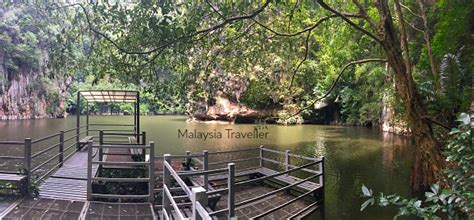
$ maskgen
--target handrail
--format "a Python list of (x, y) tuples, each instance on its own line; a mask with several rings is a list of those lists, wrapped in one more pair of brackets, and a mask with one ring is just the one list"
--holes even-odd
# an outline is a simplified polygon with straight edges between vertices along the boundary
[(131, 127), (135, 127), (135, 125), (127, 124), (111, 124), (103, 123), (105, 124), (97, 123), (91, 123), (93, 124), (89, 124), (89, 126), (120, 126)]
[(186, 194), (190, 197), (191, 195), (191, 190), (189, 188), (179, 176), (169, 163), (165, 160), (163, 162), (165, 166), (170, 172), (171, 176), (173, 176), (175, 180), (181, 187)]
[(34, 172), (48, 163), (54, 159), (55, 159), (61, 155), (63, 153), (61, 152), (60, 152), (56, 154), (40, 164), (32, 169), (31, 168), (31, 172)]
[(103, 144), (101, 145), (93, 145), (93, 148), (126, 148), (132, 148), (147, 149), (151, 147), (149, 145), (139, 144), (132, 144), (134, 145), (128, 144), (121, 145), (109, 144)]
[(255, 182), (262, 181), (266, 179), (271, 178), (292, 172), (314, 165), (321, 162), (316, 161), (304, 165), (281, 172), (267, 176), (262, 177), (250, 180), (242, 181), (235, 184), (237, 185), (241, 185)]
[(61, 134), (59, 133), (54, 133), (56, 134), (52, 134), (38, 139), (32, 140), (32, 144), (34, 144), (48, 139), (59, 136)]
[(209, 214), (198, 200), (196, 203), (196, 210), (197, 212), (203, 220), (210, 220), (212, 219)]
[[(263, 181), (267, 179), (282, 175), (287, 174), (291, 172), (297, 171), (297, 170), (311, 166), (321, 162), (315, 161), (296, 168), (291, 169), (277, 173), (270, 175), (257, 178), (249, 180), (240, 181), (235, 183), (236, 186), (238, 186), (255, 182), (258, 182)], [(221, 189), (210, 191), (207, 192), (208, 196), (210, 194), (215, 194), (224, 192), (228, 189), (226, 188), (222, 188), (224, 189)]]
[[(113, 148), (117, 146), (111, 145), (101, 145), (103, 140), (103, 134), (101, 131), (99, 145), (93, 145), (91, 140), (88, 143), (87, 176), (87, 199), (89, 200), (93, 197), (118, 199), (123, 198), (140, 199), (144, 199), (148, 198), (148, 202), (153, 202), (154, 198), (154, 185), (155, 181), (154, 174), (154, 142), (150, 141), (148, 145), (139, 145), (119, 146), (119, 148), (138, 148), (149, 149), (150, 157), (149, 161), (139, 162), (127, 162), (115, 161), (117, 162), (105, 161), (103, 159), (103, 152), (100, 152), (103, 148)], [(126, 182), (137, 182), (148, 183), (149, 190), (147, 194), (134, 195), (112, 194), (98, 194), (92, 192), (92, 181)], [(107, 165), (141, 165), (148, 166), (148, 177), (128, 178), (108, 177), (104, 177), (100, 176), (98, 177), (92, 176), (92, 164)], [(98, 151), (99, 153), (99, 158), (97, 162), (92, 160), (96, 155)], [(94, 148), (97, 149), (93, 152)]]
[(77, 144), (77, 142), (74, 142), (74, 143), (65, 148), (64, 147), (64, 152), (65, 152), (72, 148), (73, 146), (74, 148)]
[[(257, 178), (235, 182), (235, 166), (232, 162), (227, 168), (222, 168), (210, 170), (208, 168), (209, 165), (218, 165), (230, 162), (229, 161), (223, 162), (219, 161), (210, 163), (206, 159), (200, 160), (201, 155), (205, 158), (210, 154), (219, 154), (214, 152), (210, 153), (205, 153), (206, 156), (199, 154), (192, 154), (188, 151), (186, 155), (165, 155), (164, 160), (164, 169), (163, 173), (165, 181), (165, 189), (169, 192), (170, 182), (170, 178), (174, 178), (180, 187), (178, 189), (184, 191), (185, 195), (172, 197), (171, 193), (164, 198), (162, 208), (165, 215), (170, 212), (170, 204), (176, 211), (180, 206), (175, 206), (176, 200), (185, 199), (190, 198), (193, 212), (193, 217), (200, 216), (204, 219), (210, 219), (210, 216), (214, 216), (221, 213), (231, 217), (235, 216), (235, 208), (243, 206), (248, 204), (268, 197), (305, 183), (319, 177), (320, 179), (319, 185), (317, 185), (310, 192), (296, 198), (289, 202), (285, 202), (284, 206), (289, 204), (308, 195), (316, 190), (320, 190), (324, 186), (323, 179), (323, 169), (324, 157), (318, 158), (309, 158), (294, 154), (290, 154), (288, 150), (284, 152), (263, 148), (262, 145), (259, 149), (243, 150), (246, 151), (260, 150), (260, 157), (249, 157), (245, 154), (244, 158), (238, 158), (231, 161), (234, 162), (242, 162), (260, 159), (260, 167), (264, 167), (262, 161), (275, 163), (279, 165), (284, 165), (285, 170)], [(217, 175), (226, 171), (230, 172), (227, 176), (227, 187), (211, 191), (204, 190), (199, 192), (207, 196), (219, 193), (228, 193), (228, 204), (226, 208), (219, 210), (208, 212), (196, 198), (196, 188), (190, 189), (181, 178), (188, 177), (205, 175), (206, 176)], [(253, 198), (235, 203), (234, 198), (234, 194), (235, 187), (262, 181), (291, 173), (299, 170), (311, 173), (309, 177), (302, 179), (297, 178), (296, 180), (283, 187)], [(176, 171), (170, 164), (172, 158), (192, 158), (202, 165), (204, 170), (192, 171)], [(281, 161), (267, 158), (261, 153), (267, 151), (283, 156), (285, 161)], [(299, 166), (290, 164), (289, 157), (294, 157), (311, 160), (304, 164)], [(316, 169), (308, 168), (318, 164), (320, 165), (319, 172)], [(240, 150), (234, 150), (228, 152), (243, 152)], [(225, 184), (223, 183), (218, 186)]]
[(99, 177), (92, 177), (91, 180), (103, 181), (120, 182), (148, 182), (149, 180), (149, 178), (117, 178)]
[(228, 168), (222, 168), (220, 169), (209, 170), (197, 171), (189, 171), (177, 172), (177, 173), (180, 177), (184, 177), (197, 176), (208, 174), (208, 175), (220, 173), (227, 172), (228, 170)]
[(170, 201), (172, 205), (179, 217), (179, 219), (188, 219), (184, 217), (176, 203), (172, 198), (171, 192), (169, 191), (167, 186), (165, 185), (164, 184), (164, 189), (165, 195), (163, 195), (171, 199), (168, 200)]
[(15, 145), (23, 145), (24, 143), (24, 141), (0, 141), (0, 144), (4, 144)]
[(168, 212), (167, 213), (166, 209), (163, 208), (162, 210), (163, 212), (163, 216), (165, 220), (170, 220)]
[[(109, 133), (103, 132), (103, 135), (106, 136), (127, 136), (134, 137), (138, 135), (142, 136), (140, 135), (142, 134), (128, 133), (124, 133), (126, 132), (120, 133)], [(103, 129), (102, 131), (104, 131)]]
[(189, 158), (202, 157), (205, 155), (201, 154), (190, 154), (188, 155), (168, 155), (167, 157), (171, 159), (180, 159)]
[(265, 158), (261, 158), (262, 160), (276, 164), (285, 165), (283, 162), (278, 161), (271, 159)]
[(78, 135), (74, 135), (64, 140), (64, 142), (67, 142), (71, 140), (76, 138), (77, 136)]
[(288, 156), (303, 159), (313, 161), (321, 161), (322, 159), (321, 157), (315, 158), (308, 157), (303, 155), (294, 154), (292, 153), (288, 153), (281, 151), (270, 149), (262, 147), (261, 149), (264, 151), (267, 151), (273, 153), (282, 155), (286, 155), (287, 154)]
[(320, 203), (320, 201), (317, 201), (305, 207), (304, 209), (300, 210), (289, 217), (288, 219), (293, 219), (298, 216), (307, 211), (315, 206), (319, 205)]
[(285, 155), (285, 152), (275, 150), (262, 147), (261, 149), (265, 151), (271, 152), (276, 154)]
[(232, 153), (239, 152), (254, 151), (260, 150), (257, 148), (250, 148), (248, 149), (243, 149), (235, 150), (223, 151), (219, 151), (209, 152), (209, 155), (218, 154)]
[(220, 162), (209, 163), (209, 165), (218, 165), (230, 163), (234, 163), (248, 161), (253, 160), (260, 159), (260, 157), (253, 157), (249, 158), (237, 159), (228, 161)]
[(92, 161), (92, 164), (110, 165), (149, 165), (149, 162), (117, 162), (101, 161)]
[(295, 186), (299, 185), (312, 179), (318, 177), (323, 174), (316, 174), (309, 177), (286, 186), (278, 189), (253, 198), (239, 202), (240, 203), (235, 204), (236, 206), (240, 206), (248, 204), (252, 202), (257, 201), (266, 197), (273, 195), (277, 193), (285, 190)]
[(79, 126), (78, 128), (76, 127), (66, 130), (64, 130), (64, 133), (66, 133), (77, 130), (77, 129), (81, 129), (87, 127), (87, 125), (82, 125), (84, 126)]
[(57, 147), (61, 144), (60, 142), (47, 148), (40, 151), (39, 151), (31, 156), (32, 158), (36, 158), (36, 157), (41, 155), (56, 147)]
[(270, 213), (278, 210), (300, 199), (304, 198), (304, 197), (309, 195), (319, 189), (314, 189), (302, 194), (295, 198), (291, 199), (291, 200), (284, 203), (269, 210), (254, 217), (256, 219), (258, 219)]
[(119, 199), (123, 198), (140, 199), (144, 199), (149, 197), (149, 195), (147, 194), (136, 195), (124, 194), (104, 194), (94, 193), (90, 195), (93, 197), (106, 198)]
[(223, 209), (218, 210), (211, 212), (209, 212), (209, 215), (212, 216), (227, 212), (229, 209), (230, 208), (225, 208)]
[(0, 159), (16, 160), (23, 160), (24, 158), (25, 157), (13, 156), (0, 156)]

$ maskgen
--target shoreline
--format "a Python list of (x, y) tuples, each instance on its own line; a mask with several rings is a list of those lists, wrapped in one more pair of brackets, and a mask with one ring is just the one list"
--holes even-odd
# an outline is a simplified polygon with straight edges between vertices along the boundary
[[(364, 127), (373, 129), (377, 129), (381, 131), (401, 136), (409, 137), (411, 136), (410, 132), (402, 128), (396, 127), (387, 127), (383, 124), (384, 123), (370, 126), (354, 125), (335, 123), (324, 124), (322, 123), (313, 123), (309, 121), (300, 124), (296, 124), (284, 125), (284, 126), (307, 125), (324, 125), (328, 126), (351, 127)], [(252, 122), (254, 123), (248, 123), (236, 122), (224, 120), (200, 120), (185, 114), (165, 113), (159, 113), (157, 114), (153, 114), (139, 115), (142, 116), (185, 116), (188, 118), (184, 121), (187, 123), (204, 124), (223, 124), (227, 125), (240, 124), (279, 124), (274, 122), (270, 123), (266, 122), (264, 123)], [(5, 121), (5, 122), (14, 121), (36, 120), (51, 119), (67, 119), (67, 116), (75, 117), (75, 114), (69, 114), (65, 117), (46, 117), (24, 118), (8, 119), (4, 119), (4, 117), (0, 117), (0, 122)], [(89, 116), (95, 117), (98, 116), (102, 117), (113, 116), (131, 116), (133, 115), (121, 114), (93, 114)], [(80, 116), (85, 116), (84, 114)]]

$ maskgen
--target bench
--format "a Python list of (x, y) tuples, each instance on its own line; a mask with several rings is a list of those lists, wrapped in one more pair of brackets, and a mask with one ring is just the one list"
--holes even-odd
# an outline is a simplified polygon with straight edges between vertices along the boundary
[[(133, 160), (136, 161), (144, 161), (145, 158), (143, 158), (143, 149), (139, 148), (130, 148), (130, 152)], [(130, 144), (137, 144), (136, 138), (134, 137), (128, 137), (129, 143)]]
[[(27, 177), (23, 175), (13, 174), (0, 173), (0, 182), (1, 186), (0, 188), (8, 190), (14, 190), (14, 188), (18, 190), (21, 195), (26, 195), (28, 187), (26, 183)], [(12, 186), (7, 185), (8, 183), (12, 184), (16, 187), (11, 187)]]
[(82, 139), (80, 139), (78, 143), (79, 143), (79, 149), (80, 149), (86, 145), (87, 145), (88, 142), (93, 140), (93, 136), (87, 136), (83, 137)]

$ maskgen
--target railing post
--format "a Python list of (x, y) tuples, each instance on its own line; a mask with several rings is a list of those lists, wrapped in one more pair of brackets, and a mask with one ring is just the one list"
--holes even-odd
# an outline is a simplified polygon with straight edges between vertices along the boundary
[[(209, 171), (209, 155), (207, 150), (203, 150), (203, 170), (207, 171), (208, 169)], [(204, 174), (204, 178), (203, 176), (204, 182), (204, 188), (207, 192), (208, 188), (208, 174)]]
[[(103, 130), (100, 130), (99, 133), (99, 145), (100, 147), (98, 149), (99, 156), (98, 161), (102, 162), (103, 160), (103, 148), (102, 148), (104, 141), (104, 134)], [(98, 172), (99, 176), (102, 176), (102, 165), (100, 164), (98, 168)]]
[(163, 161), (163, 187), (162, 200), (163, 198), (162, 205), (163, 209), (167, 212), (165, 213), (171, 214), (170, 205), (170, 199), (173, 199), (168, 197), (165, 191), (165, 187), (169, 189), (170, 189), (171, 183), (171, 176), (170, 172), (166, 166), (165, 164), (168, 163), (171, 165), (170, 154), (164, 154)]
[[(185, 170), (191, 170), (191, 157), (186, 157), (185, 166)], [(190, 151), (186, 151), (186, 153), (184, 153), (188, 156), (192, 154), (191, 153)]]
[(87, 170), (87, 200), (90, 201), (92, 196), (92, 168), (93, 150), (92, 141), (90, 141), (86, 144), (88, 144), (87, 149), (88, 149), (88, 153)]
[(325, 219), (325, 186), (324, 169), (324, 162), (325, 160), (323, 155), (321, 158), (320, 167), (320, 171), (322, 175), (320, 177), (320, 184), (322, 184), (321, 193), (321, 202), (322, 206), (321, 208), (320, 215), (322, 219)]
[(149, 146), (149, 155), (150, 153), (149, 160), (150, 163), (149, 168), (149, 201), (150, 203), (154, 203), (154, 194), (155, 180), (154, 171), (155, 173), (154, 162), (155, 157), (154, 154), (154, 142), (152, 141), (150, 141)]
[(263, 168), (263, 156), (264, 158), (263, 151), (263, 147), (264, 149), (263, 145), (260, 145), (259, 150), (259, 159), (260, 157), (259, 164), (260, 168)]
[(146, 144), (146, 133), (144, 130), (142, 133), (142, 140), (141, 144)]
[(289, 169), (289, 165), (290, 161), (289, 160), (289, 156), (290, 150), (286, 150), (285, 153), (285, 171), (288, 171)]
[(80, 95), (81, 97), (80, 91), (77, 92), (76, 109), (76, 129), (76, 150), (79, 151), (80, 145), (79, 141), (80, 137), (79, 138), (80, 128), (80, 113), (81, 115), (80, 108)]
[(235, 179), (235, 164), (233, 163), (229, 163), (228, 166), (228, 210), (228, 217), (229, 219), (233, 219), (235, 216), (235, 193), (234, 189)]
[(201, 220), (202, 218), (200, 214), (198, 213), (197, 208), (197, 202), (198, 202), (204, 207), (206, 206), (207, 202), (207, 197), (206, 190), (202, 187), (196, 187), (191, 189), (192, 190), (191, 194), (192, 212), (192, 219), (195, 220)]
[(25, 146), (24, 153), (24, 167), (24, 171), (27, 178), (26, 179), (26, 191), (29, 195), (30, 192), (29, 187), (31, 179), (31, 172), (30, 174), (31, 168), (31, 146), (32, 148), (31, 138), (25, 138), (24, 148)]
[(60, 163), (59, 167), (62, 167), (63, 166), (64, 154), (64, 131), (60, 131), (59, 142), (59, 154), (60, 152), (59, 159), (59, 165)]
[(325, 182), (324, 175), (324, 157), (325, 156), (321, 157), (321, 162), (319, 163), (319, 167), (321, 174), (319, 177), (319, 181), (322, 186), (324, 187), (325, 185), (324, 180)]
[[(142, 133), (142, 138), (141, 142), (138, 143), (140, 144), (146, 145), (146, 133), (144, 130)], [(143, 160), (144, 162), (146, 158), (146, 153), (145, 149), (142, 149), (142, 154), (141, 156)]]

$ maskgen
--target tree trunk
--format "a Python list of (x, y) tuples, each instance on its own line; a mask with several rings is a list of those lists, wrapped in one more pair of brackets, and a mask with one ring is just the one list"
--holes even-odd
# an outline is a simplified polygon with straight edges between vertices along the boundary
[(387, 2), (383, 0), (379, 0), (378, 8), (381, 19), (382, 35), (381, 33), (382, 40), (381, 44), (386, 54), (388, 64), (393, 69), (395, 82), (395, 88), (396, 92), (405, 104), (407, 119), (409, 127), (415, 138), (416, 144), (416, 154), (411, 179), (412, 189), (419, 190), (427, 187), (436, 182), (436, 173), (440, 172), (444, 165), (444, 161), (441, 152), (440, 145), (435, 138), (430, 121), (426, 117), (426, 111), (418, 93), (412, 76), (410, 72), (410, 65), (405, 62), (410, 62), (402, 51), (400, 44), (400, 39), (397, 34)]

